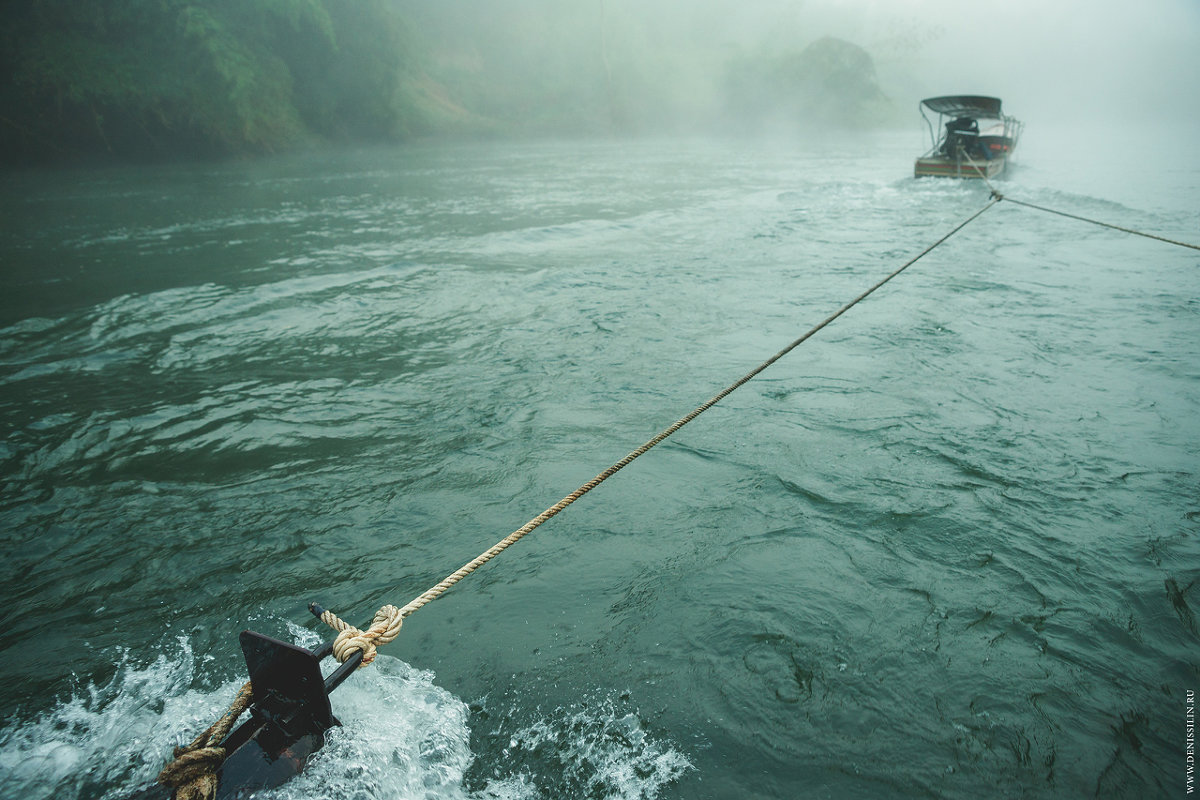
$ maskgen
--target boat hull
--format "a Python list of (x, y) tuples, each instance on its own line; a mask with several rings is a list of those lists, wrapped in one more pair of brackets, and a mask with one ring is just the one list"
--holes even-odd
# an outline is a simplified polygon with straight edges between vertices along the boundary
[(914, 173), (915, 177), (950, 177), (974, 179), (989, 179), (1004, 173), (1008, 157), (1001, 155), (989, 159), (977, 161), (958, 160), (942, 156), (927, 156), (916, 159)]

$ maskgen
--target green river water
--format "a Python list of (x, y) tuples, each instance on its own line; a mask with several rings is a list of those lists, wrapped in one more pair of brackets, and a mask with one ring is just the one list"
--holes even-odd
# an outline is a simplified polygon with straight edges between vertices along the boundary
[[(0, 521), (7, 614), (0, 636), (0, 796), (18, 798), (117, 798), (152, 779), (171, 749), (214, 720), (244, 678), (236, 635), (246, 627), (313, 646), (330, 635), (305, 610), (314, 600), (361, 624), (383, 603), (403, 604), (721, 389), (984, 206), (989, 194), (980, 184), (910, 178), (920, 131), (805, 142), (631, 141), (424, 144), (203, 165), (19, 171), (6, 176), (0, 199)], [(1172, 797), (1184, 795), (1186, 694), (1200, 688), (1200, 253), (1001, 203), (860, 306), (405, 623), (400, 638), (332, 697), (341, 727), (302, 777), (267, 797), (435, 798)], [(1140, 158), (1098, 172), (1094, 156), (1031, 125), (1003, 191), (1017, 198), (1188, 241), (1200, 241), (1200, 157)]]

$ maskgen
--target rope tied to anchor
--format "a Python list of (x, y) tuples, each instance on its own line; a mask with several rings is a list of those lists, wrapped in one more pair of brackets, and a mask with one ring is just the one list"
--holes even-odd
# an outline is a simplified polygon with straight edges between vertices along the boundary
[(320, 615), (320, 620), (339, 632), (333, 643), (333, 655), (342, 664), (356, 652), (363, 651), (363, 658), (358, 668), (365, 667), (376, 659), (377, 647), (388, 644), (397, 638), (403, 623), (404, 615), (400, 609), (390, 604), (384, 606), (377, 611), (371, 623), (365, 631), (359, 629), (341, 619), (331, 611), (323, 610)]
[(176, 800), (213, 800), (216, 794), (217, 784), (216, 774), (226, 758), (226, 749), (218, 745), (227, 735), (243, 712), (249, 707), (252, 697), (252, 685), (247, 681), (240, 689), (232, 704), (223, 716), (186, 746), (175, 747), (172, 760), (162, 769), (157, 779), (159, 783), (174, 788)]

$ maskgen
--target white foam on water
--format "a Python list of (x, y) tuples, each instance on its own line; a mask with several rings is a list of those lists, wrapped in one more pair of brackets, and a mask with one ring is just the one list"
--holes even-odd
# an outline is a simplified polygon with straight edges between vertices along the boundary
[[(477, 757), (471, 750), (470, 708), (461, 700), (434, 683), (434, 674), (381, 654), (372, 667), (354, 674), (333, 696), (334, 711), (343, 725), (329, 732), (326, 743), (297, 778), (273, 790), (255, 793), (262, 800), (317, 800), (325, 798), (488, 800), (548, 800), (569, 786), (572, 796), (623, 800), (654, 799), (663, 787), (693, 767), (683, 755), (647, 734), (635, 714), (618, 712), (610, 702), (591, 709), (560, 709), (513, 733), (510, 748), (497, 755), (487, 785), (468, 787), (467, 772)], [(136, 664), (123, 653), (113, 678), (103, 685), (89, 684), (35, 718), (9, 717), (0, 731), (0, 797), (66, 800), (95, 797), (116, 800), (151, 783), (174, 746), (188, 742), (223, 712), (241, 684), (240, 678), (211, 689), (193, 689), (197, 661), (187, 640), (183, 638), (149, 664)], [(304, 646), (316, 645), (316, 634), (292, 625), (293, 637)]]
[(648, 735), (639, 716), (617, 707), (609, 697), (598, 702), (562, 707), (515, 732), (510, 740), (506, 755), (521, 751), (536, 755), (539, 762), (554, 766), (549, 771), (556, 775), (556, 797), (569, 790), (569, 796), (599, 798), (607, 800), (653, 800), (662, 788), (694, 768), (683, 754)]
[(132, 664), (127, 653), (121, 655), (114, 676), (106, 684), (75, 688), (71, 696), (33, 719), (9, 718), (0, 732), (0, 797), (55, 798), (114, 796), (122, 792), (105, 791), (119, 786), (129, 790), (152, 781), (172, 747), (188, 740), (220, 714), (240, 685), (235, 681), (213, 691), (192, 690), (195, 660), (187, 640), (181, 637), (171, 653), (162, 653), (149, 665)]

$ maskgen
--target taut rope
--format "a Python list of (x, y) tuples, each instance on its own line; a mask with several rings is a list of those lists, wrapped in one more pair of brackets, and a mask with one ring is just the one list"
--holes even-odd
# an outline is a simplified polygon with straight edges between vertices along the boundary
[(1200, 245), (1175, 240), (1149, 233), (1049, 208), (1001, 195), (993, 189), (993, 196), (1018, 205), (1112, 229), (1131, 234), (1160, 241), (1185, 248), (1200, 250)]
[(364, 650), (362, 668), (374, 660), (376, 647), (395, 639), (405, 618), (442, 595), (457, 583), (544, 523), (763, 371), (897, 276), (1003, 199), (1031, 208), (1200, 251), (1198, 246), (1013, 199), (1002, 194), (988, 181), (985, 170), (967, 156), (991, 191), (991, 201), (935, 242), (749, 372), (586, 483), (581, 486), (399, 609), (391, 605), (381, 608), (366, 631), (360, 631), (342, 620), (333, 611), (323, 610), (319, 618), (339, 632), (334, 647), (334, 654), (342, 663), (357, 650)]
[[(942, 237), (769, 358), (586, 483), (538, 515), (401, 608), (387, 604), (377, 611), (370, 625), (363, 631), (343, 621), (334, 612), (313, 607), (322, 621), (338, 631), (332, 651), (339, 662), (344, 662), (356, 652), (363, 651), (361, 667), (375, 661), (377, 648), (397, 638), (405, 618), (439, 597), (460, 581), (733, 392), (752, 379), (883, 286), (1002, 200), (1050, 213), (1196, 250), (1198, 246), (1009, 198), (1001, 194), (987, 179), (986, 171), (968, 157), (992, 193), (989, 202)], [(177, 800), (212, 800), (216, 791), (216, 772), (227, 755), (220, 744), (252, 699), (250, 682), (243, 686), (234, 702), (224, 716), (187, 746), (175, 749), (175, 759), (160, 772), (159, 782), (175, 788)]]
[[(358, 649), (352, 642), (363, 641), (382, 644), (396, 637), (385, 639), (392, 627), (398, 632), (403, 619), (439, 597), (460, 581), (626, 466), (766, 369), (904, 271), (997, 203), (1001, 198), (993, 197), (988, 203), (935, 242), (749, 372), (586, 483), (575, 490), (398, 610), (393, 606), (383, 606), (366, 632), (359, 631), (343, 621), (332, 611), (324, 610), (319, 618), (339, 632), (335, 645), (335, 655), (342, 661)], [(338, 644), (344, 637), (345, 641), (339, 655)], [(373, 648), (365, 654), (373, 657)], [(363, 666), (369, 662), (364, 656)]]
[(1185, 248), (1200, 250), (1200, 245), (1175, 240), (1138, 230), (1038, 205), (1025, 201), (1014, 199), (1000, 193), (988, 179), (985, 166), (980, 164), (973, 159), (963, 149), (962, 154), (977, 172), (979, 176), (987, 186), (993, 198), (997, 200), (1007, 200), (1012, 203), (1052, 214), (1135, 235), (1160, 241)]

